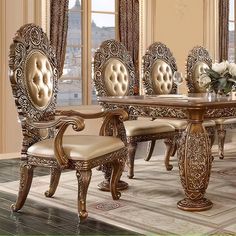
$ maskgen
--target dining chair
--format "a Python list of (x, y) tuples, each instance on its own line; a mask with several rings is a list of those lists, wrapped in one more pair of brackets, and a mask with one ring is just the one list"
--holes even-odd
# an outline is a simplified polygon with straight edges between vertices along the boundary
[[(170, 50), (164, 43), (160, 42), (153, 42), (147, 49), (145, 54), (142, 59), (142, 66), (143, 76), (142, 80), (144, 87), (145, 93), (148, 95), (163, 95), (170, 94), (178, 100), (178, 96), (175, 96), (177, 91), (177, 86), (174, 82), (173, 77), (174, 74), (177, 70), (177, 64), (172, 52)], [(171, 137), (164, 141), (169, 143), (171, 152), (170, 155), (166, 155), (165, 160), (167, 170), (171, 170), (173, 166), (169, 162), (170, 157), (175, 155), (176, 150), (177, 146), (177, 142), (182, 131), (186, 128), (187, 124), (187, 120), (164, 119), (155, 119), (154, 123), (155, 122), (169, 124), (175, 127), (175, 132), (173, 132)], [(214, 125), (214, 121), (205, 121), (204, 125), (207, 129), (211, 138), (213, 130), (210, 128)], [(153, 140), (152, 146), (155, 145)], [(145, 160), (149, 161), (150, 157)], [(179, 99), (181, 99), (180, 95)]]
[[(10, 47), (9, 62), (10, 80), (13, 94), (18, 113), (23, 135), (21, 155), (20, 175), (20, 179), (18, 196), (15, 203), (11, 208), (13, 212), (19, 211), (23, 207), (30, 189), (33, 177), (34, 168), (39, 167), (51, 168), (51, 175), (49, 189), (45, 193), (45, 197), (52, 197), (56, 190), (62, 170), (66, 169), (71, 170), (75, 170), (78, 183), (78, 215), (82, 220), (87, 218), (88, 214), (86, 207), (86, 198), (88, 189), (92, 174), (92, 168), (102, 165), (110, 167), (112, 173), (109, 180), (112, 197), (115, 200), (120, 198), (120, 194), (117, 190), (117, 184), (121, 176), (125, 163), (127, 153), (125, 132), (123, 122), (129, 116), (122, 110), (117, 110), (84, 115), (85, 118), (95, 119), (95, 122), (103, 116), (104, 120), (98, 135), (79, 135), (79, 131), (83, 130), (85, 126), (85, 119), (80, 116), (81, 113), (74, 111), (67, 111), (71, 116), (66, 116), (60, 111), (56, 111), (56, 106), (58, 79), (58, 75), (57, 64), (54, 50), (50, 44), (47, 36), (40, 27), (33, 24), (26, 24), (19, 29), (16, 34)], [(65, 131), (71, 126), (77, 135), (65, 135)]]
[[(212, 66), (212, 60), (207, 49), (201, 46), (195, 46), (188, 54), (187, 60), (186, 63), (186, 70), (187, 76), (186, 80), (189, 93), (207, 93), (206, 89), (201, 82), (200, 79), (201, 74), (205, 72), (205, 68), (211, 68)], [(217, 132), (218, 142), (218, 148), (219, 158), (222, 159), (224, 158), (224, 146), (226, 133), (226, 129), (229, 129), (236, 128), (236, 118), (232, 118), (228, 119), (220, 119), (214, 120), (215, 122)]]
[[(129, 96), (134, 95), (134, 85), (138, 83), (136, 78), (132, 59), (130, 55), (123, 44), (115, 40), (105, 40), (100, 46), (95, 53), (94, 58), (94, 76), (93, 80), (97, 95), (97, 97), (110, 96)], [(131, 111), (128, 105), (126, 110), (129, 114), (129, 120), (124, 122), (126, 132), (128, 148), (128, 159), (127, 163), (128, 169), (128, 177), (133, 179), (134, 173), (134, 162), (136, 149), (139, 142), (143, 142), (172, 137), (173, 133), (175, 129), (172, 125), (168, 124), (153, 122), (149, 119), (136, 119), (135, 111)], [(111, 108), (101, 102), (100, 104), (104, 110), (111, 110)], [(169, 155), (169, 149), (170, 147), (167, 143), (167, 148), (166, 155)]]

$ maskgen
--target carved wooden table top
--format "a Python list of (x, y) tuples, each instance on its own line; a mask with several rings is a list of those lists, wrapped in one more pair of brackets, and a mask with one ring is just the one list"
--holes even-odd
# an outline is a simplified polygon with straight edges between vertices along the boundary
[(98, 98), (99, 103), (106, 109), (125, 108), (131, 116), (146, 116), (156, 118), (164, 117), (176, 119), (188, 119), (188, 124), (184, 132), (182, 132), (181, 137), (178, 141), (178, 146), (177, 155), (181, 181), (186, 197), (177, 203), (179, 209), (191, 211), (200, 211), (210, 209), (213, 205), (211, 201), (204, 197), (209, 182), (212, 160), (211, 147), (208, 135), (202, 124), (203, 120), (215, 118), (225, 118), (236, 117), (236, 99), (232, 99), (232, 96), (224, 97), (209, 96), (205, 94), (189, 94), (188, 96), (184, 95), (135, 96), (111, 97), (102, 97)]

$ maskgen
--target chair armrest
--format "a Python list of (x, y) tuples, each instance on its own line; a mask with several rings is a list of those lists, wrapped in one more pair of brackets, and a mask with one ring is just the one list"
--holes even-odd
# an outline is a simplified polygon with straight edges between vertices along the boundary
[(67, 128), (71, 125), (74, 131), (79, 131), (83, 130), (85, 125), (84, 120), (83, 118), (79, 117), (74, 117), (70, 116), (72, 117), (61, 117), (53, 121), (43, 122), (32, 122), (28, 120), (24, 120), (27, 125), (37, 129), (54, 128), (58, 131), (57, 132), (54, 138), (54, 151), (55, 157), (61, 168), (65, 168), (68, 167), (69, 161), (69, 160), (64, 151), (63, 148), (62, 144), (63, 140), (63, 136)]
[(73, 129), (76, 131), (82, 130), (84, 127), (84, 120), (80, 117), (76, 116), (76, 117), (69, 116), (71, 117), (60, 117), (57, 119), (49, 121), (44, 121), (32, 122), (32, 121), (28, 119), (24, 119), (22, 122), (29, 126), (33, 127), (31, 128), (42, 129), (53, 128), (57, 129), (65, 123), (70, 122), (68, 123), (73, 122), (70, 124), (75, 126), (74, 127)]
[(126, 138), (125, 129), (123, 123), (123, 121), (128, 120), (128, 114), (125, 110), (121, 109), (114, 109), (116, 110), (105, 111), (94, 113), (82, 113), (77, 111), (71, 110), (65, 111), (67, 110), (57, 110), (56, 113), (57, 116), (79, 116), (85, 119), (88, 119), (103, 118), (103, 122), (101, 127), (100, 130), (99, 135), (104, 136), (113, 136), (121, 138), (121, 139), (126, 145)]
[(77, 116), (82, 117), (84, 119), (90, 119), (101, 118), (107, 116), (109, 114), (113, 114), (115, 116), (119, 115), (120, 116), (126, 117), (127, 112), (122, 109), (114, 109), (116, 110), (108, 111), (104, 111), (93, 113), (83, 113), (73, 110), (56, 110), (56, 116), (70, 116), (68, 117), (75, 116), (75, 117)]

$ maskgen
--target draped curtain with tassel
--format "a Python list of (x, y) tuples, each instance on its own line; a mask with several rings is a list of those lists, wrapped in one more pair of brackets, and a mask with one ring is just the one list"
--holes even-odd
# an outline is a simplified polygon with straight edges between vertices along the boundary
[(228, 27), (229, 17), (229, 0), (219, 0), (219, 59), (220, 61), (229, 59), (228, 58), (228, 51), (229, 33)]
[(55, 48), (57, 61), (57, 66), (59, 75), (59, 79), (60, 78), (63, 72), (63, 68), (64, 64), (66, 49), (67, 34), (68, 24), (68, 8), (69, 0), (51, 0), (50, 3), (50, 39), (51, 45)]
[(135, 94), (139, 94), (139, 0), (119, 0), (119, 32), (120, 40), (124, 45), (132, 56), (135, 68), (136, 76), (134, 91)]

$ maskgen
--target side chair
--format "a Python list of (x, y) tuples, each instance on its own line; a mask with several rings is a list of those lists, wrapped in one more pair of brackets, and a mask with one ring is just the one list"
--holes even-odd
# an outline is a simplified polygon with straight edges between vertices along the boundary
[[(201, 74), (204, 73), (204, 69), (207, 68), (211, 68), (212, 66), (212, 60), (207, 49), (201, 46), (195, 46), (189, 53), (187, 58), (186, 65), (186, 69), (187, 77), (186, 79), (189, 92), (190, 93), (206, 93), (206, 88), (200, 83), (199, 79)], [(218, 119), (214, 120), (216, 126), (218, 141), (218, 148), (219, 158), (222, 159), (224, 158), (224, 146), (226, 133), (226, 129), (229, 129), (236, 128), (236, 118), (231, 118), (229, 119)]]
[[(105, 40), (100, 46), (95, 53), (94, 60), (94, 77), (93, 81), (95, 86), (98, 97), (109, 96), (129, 96), (134, 95), (134, 84), (137, 83), (132, 58), (123, 44), (115, 40)], [(163, 123), (153, 122), (149, 119), (137, 119), (137, 117), (127, 106), (126, 110), (129, 114), (129, 120), (124, 122), (126, 132), (128, 148), (128, 158), (127, 162), (128, 170), (128, 177), (133, 179), (134, 173), (134, 163), (136, 148), (139, 142), (151, 141), (159, 139), (171, 138), (176, 129), (172, 125)], [(112, 108), (105, 104), (100, 103), (104, 110), (111, 110)], [(169, 145), (167, 145), (166, 155), (169, 155)]]
[[(102, 165), (110, 168), (111, 172), (109, 178), (111, 195), (114, 200), (119, 199), (121, 195), (117, 189), (117, 185), (122, 173), (125, 164), (127, 153), (125, 132), (123, 123), (128, 117), (127, 113), (122, 110), (117, 110), (87, 115), (82, 118), (80, 114), (75, 111), (68, 111), (69, 116), (65, 115), (62, 111), (56, 111), (56, 106), (58, 78), (57, 64), (54, 49), (51, 47), (47, 36), (40, 27), (33, 24), (26, 24), (19, 29), (16, 34), (10, 47), (9, 64), (11, 86), (21, 125), (23, 137), (21, 154), (20, 179), (18, 196), (15, 203), (11, 208), (13, 212), (17, 212), (23, 207), (30, 189), (33, 177), (34, 168), (39, 166), (51, 169), (51, 176), (49, 190), (45, 192), (45, 197), (52, 197), (54, 194), (58, 185), (61, 171), (65, 169), (74, 170), (78, 183), (78, 215), (82, 220), (87, 218), (88, 214), (86, 207), (86, 199), (88, 187), (92, 176), (92, 168)], [(79, 131), (83, 130), (85, 126), (85, 118), (94, 119), (100, 118), (104, 118), (99, 135), (79, 135)], [(70, 125), (78, 135), (65, 135), (64, 133)]]
[[(172, 53), (168, 47), (164, 43), (160, 42), (153, 42), (147, 49), (145, 54), (142, 59), (142, 64), (143, 76), (142, 81), (144, 86), (145, 94), (153, 96), (157, 95), (176, 94), (177, 92), (177, 87), (173, 80), (173, 75), (176, 70), (177, 72), (177, 66), (176, 61)], [(176, 151), (178, 138), (182, 131), (186, 128), (187, 124), (187, 120), (163, 119), (155, 119), (153, 122), (168, 124), (172, 125), (176, 129), (169, 138), (164, 142), (170, 146), (168, 150), (170, 150), (169, 155), (166, 155), (166, 159), (165, 161), (167, 170), (171, 170), (173, 167), (169, 162), (170, 156), (174, 156)], [(213, 121), (205, 121), (203, 126), (207, 127), (208, 132), (212, 139), (212, 132), (214, 131), (211, 127), (215, 125)], [(155, 144), (153, 140), (152, 148)], [(145, 160), (149, 161), (150, 157)]]

